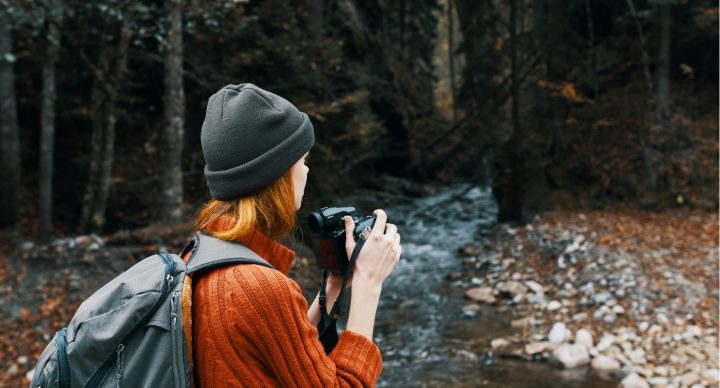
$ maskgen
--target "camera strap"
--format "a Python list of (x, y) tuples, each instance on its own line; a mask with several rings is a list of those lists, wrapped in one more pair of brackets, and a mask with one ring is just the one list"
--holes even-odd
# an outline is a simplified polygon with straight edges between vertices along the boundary
[(328, 276), (327, 270), (322, 270), (322, 283), (319, 294), (320, 319), (318, 325), (319, 338), (327, 355), (331, 353), (339, 339), (336, 325), (337, 319), (340, 314), (340, 306), (349, 279), (360, 251), (366, 240), (362, 235), (358, 240), (354, 248), (348, 263), (348, 267), (343, 276), (343, 280), (340, 291), (329, 313), (327, 312), (326, 303), (326, 288)]

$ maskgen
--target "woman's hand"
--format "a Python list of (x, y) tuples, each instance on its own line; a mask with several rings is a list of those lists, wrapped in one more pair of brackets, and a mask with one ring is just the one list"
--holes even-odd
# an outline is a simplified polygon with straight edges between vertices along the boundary
[[(375, 287), (380, 288), (385, 279), (389, 276), (402, 253), (402, 248), (400, 244), (401, 237), (394, 224), (386, 223), (388, 215), (382, 210), (375, 210), (376, 221), (356, 260), (351, 284)], [(356, 244), (353, 235), (354, 223), (350, 217), (344, 217), (346, 233), (346, 248), (349, 258)]]

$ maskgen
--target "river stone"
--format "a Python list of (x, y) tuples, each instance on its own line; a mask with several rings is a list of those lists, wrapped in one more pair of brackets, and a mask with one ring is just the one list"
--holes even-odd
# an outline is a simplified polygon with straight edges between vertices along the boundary
[(498, 339), (493, 339), (491, 342), (491, 347), (494, 351), (495, 350), (507, 347), (511, 344), (507, 339), (501, 338), (496, 338)]
[(477, 302), (481, 302), (489, 304), (495, 303), (497, 301), (493, 295), (493, 289), (489, 287), (477, 287), (469, 289), (465, 292), (465, 296), (470, 299)]
[(666, 377), (669, 375), (669, 371), (667, 367), (661, 366), (659, 366), (654, 368), (654, 374), (662, 377)]
[(593, 359), (591, 365), (593, 369), (600, 371), (611, 372), (615, 372), (620, 370), (621, 366), (619, 362), (614, 358), (603, 355), (599, 355)]
[(708, 384), (712, 385), (716, 385), (719, 383), (720, 377), (720, 371), (717, 369), (712, 369), (702, 372), (702, 377)]
[(548, 343), (546, 342), (533, 342), (535, 343), (530, 343), (525, 346), (525, 352), (530, 355), (543, 352), (548, 349)]
[(559, 302), (555, 300), (551, 300), (547, 305), (547, 310), (550, 311), (554, 311), (560, 309), (562, 306), (563, 305)]
[(648, 388), (650, 387), (647, 381), (642, 378), (636, 373), (631, 373), (621, 381), (620, 386), (623, 388)]
[(665, 386), (669, 384), (669, 379), (666, 377), (655, 376), (657, 377), (652, 377), (649, 381), (650, 385), (657, 386), (655, 385)]
[(589, 354), (584, 346), (573, 344), (561, 344), (553, 353), (553, 358), (560, 363), (567, 369), (574, 368), (588, 364), (590, 360)]
[(581, 329), (577, 331), (575, 338), (575, 344), (583, 345), (588, 351), (593, 348), (593, 340), (592, 335), (588, 330), (584, 329)]
[(609, 348), (609, 347), (613, 345), (615, 338), (613, 335), (609, 334), (604, 334), (597, 345), (596, 348), (598, 352), (602, 352)]
[(550, 331), (548, 335), (548, 339), (551, 344), (560, 344), (567, 341), (570, 338), (571, 334), (564, 324), (559, 322), (554, 324)]
[(690, 386), (696, 383), (700, 382), (701, 379), (699, 375), (695, 373), (691, 372), (681, 376), (681, 382), (683, 386)]
[(533, 293), (540, 294), (544, 293), (544, 289), (543, 286), (536, 282), (531, 280), (525, 282), (525, 284)]
[(611, 295), (606, 292), (602, 292), (600, 293), (595, 294), (593, 298), (596, 304), (603, 304), (609, 300), (611, 299)]

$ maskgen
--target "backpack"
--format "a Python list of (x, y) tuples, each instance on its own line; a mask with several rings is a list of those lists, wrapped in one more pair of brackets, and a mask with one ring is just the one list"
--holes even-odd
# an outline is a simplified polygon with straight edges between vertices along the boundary
[[(192, 275), (201, 271), (232, 264), (255, 264), (273, 268), (270, 264), (246, 247), (197, 232), (180, 254), (159, 253), (144, 259), (103, 286), (81, 304), (67, 327), (59, 330), (40, 356), (30, 387), (35, 388), (58, 387), (62, 388), (81, 387), (171, 387), (180, 388), (192, 386), (192, 356), (190, 327), (184, 327), (182, 302), (183, 294), (190, 300), (192, 289)], [(187, 265), (182, 258), (192, 248)]]

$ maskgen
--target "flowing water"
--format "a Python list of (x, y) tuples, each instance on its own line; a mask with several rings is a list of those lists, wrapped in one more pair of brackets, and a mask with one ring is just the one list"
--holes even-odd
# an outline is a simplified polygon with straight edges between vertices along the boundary
[(463, 270), (462, 261), (457, 252), (459, 246), (482, 243), (484, 233), (497, 221), (497, 206), (489, 189), (459, 185), (436, 190), (435, 194), (421, 198), (372, 193), (357, 195), (347, 201), (367, 211), (379, 201), (402, 234), (403, 256), (384, 286), (376, 323), (375, 338), (383, 354), (383, 371), (378, 387), (470, 387), (479, 386), (502, 387), (598, 387), (615, 386), (615, 382), (602, 380), (582, 370), (563, 370), (548, 364), (490, 358), (483, 355), (492, 339), (512, 334), (514, 329), (509, 324), (510, 317), (493, 307), (485, 307), (475, 318), (463, 314), (463, 289), (446, 279), (449, 273)]

